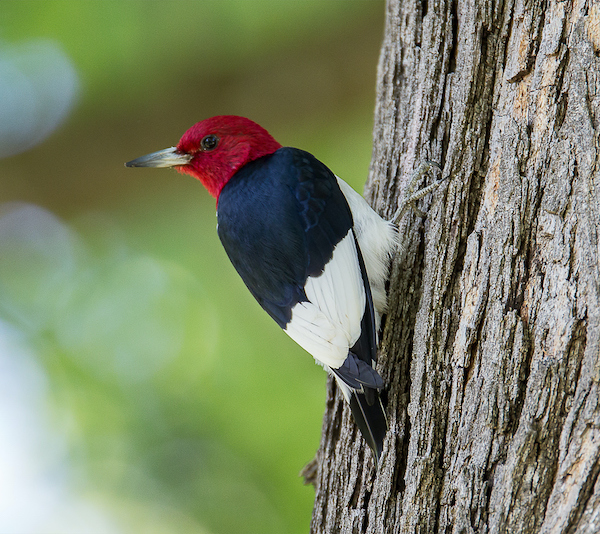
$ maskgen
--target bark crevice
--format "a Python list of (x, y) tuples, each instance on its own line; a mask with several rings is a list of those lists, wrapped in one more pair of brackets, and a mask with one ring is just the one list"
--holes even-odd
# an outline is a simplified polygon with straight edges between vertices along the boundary
[(419, 205), (428, 211), (425, 221), (409, 213), (399, 224), (404, 246), (394, 261), (389, 285), (390, 305), (384, 324), (378, 369), (385, 380), (390, 429), (377, 471), (332, 384), (325, 414), (322, 454), (335, 454), (332, 460), (320, 464), (312, 527), (313, 533), (448, 533), (501, 532), (590, 534), (600, 529), (600, 270), (598, 237), (600, 226), (599, 132), (600, 79), (600, 7), (588, 3), (519, 0), (500, 2), (429, 1), (416, 4), (388, 0), (385, 34), (379, 66), (373, 154), (365, 195), (379, 213), (391, 215), (410, 175), (423, 158), (440, 162), (449, 181)]

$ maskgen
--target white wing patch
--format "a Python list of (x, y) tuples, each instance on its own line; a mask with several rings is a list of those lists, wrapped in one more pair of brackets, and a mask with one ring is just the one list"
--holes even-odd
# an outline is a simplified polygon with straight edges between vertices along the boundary
[(304, 288), (308, 301), (297, 303), (292, 310), (292, 317), (285, 330), (292, 339), (306, 350), (320, 363), (330, 368), (339, 368), (346, 359), (349, 349), (358, 339), (361, 333), (361, 323), (366, 303), (366, 299), (353, 230), (351, 229), (345, 237), (336, 245), (331, 259), (326, 265), (322, 274), (317, 277), (308, 277)]
[(372, 294), (377, 320), (376, 328), (378, 331), (380, 315), (387, 311), (387, 299), (385, 287), (385, 283), (388, 277), (390, 261), (398, 245), (398, 232), (392, 223), (381, 218), (369, 205), (363, 197), (344, 181), (336, 176), (340, 188), (346, 199), (353, 215), (354, 223), (354, 229), (363, 257)]

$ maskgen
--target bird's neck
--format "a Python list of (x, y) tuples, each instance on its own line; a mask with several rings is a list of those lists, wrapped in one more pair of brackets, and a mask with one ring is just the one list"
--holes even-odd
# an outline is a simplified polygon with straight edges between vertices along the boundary
[(218, 205), (219, 196), (223, 188), (235, 175), (240, 170), (246, 165), (261, 158), (275, 153), (282, 146), (272, 138), (272, 142), (261, 146), (248, 146), (246, 151), (233, 154), (221, 161), (218, 169), (210, 175), (198, 176), (200, 180), (212, 196), (216, 199)]

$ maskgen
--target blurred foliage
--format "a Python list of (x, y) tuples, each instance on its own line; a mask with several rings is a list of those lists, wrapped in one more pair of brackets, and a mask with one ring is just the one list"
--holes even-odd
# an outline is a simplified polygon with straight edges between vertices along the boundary
[(314, 493), (297, 475), (318, 449), (325, 394), (325, 373), (260, 310), (229, 263), (215, 233), (214, 202), (199, 184), (172, 171), (124, 169), (123, 161), (175, 144), (185, 129), (204, 117), (221, 113), (244, 114), (265, 126), (280, 142), (307, 149), (360, 190), (366, 177), (370, 156), (375, 72), (384, 11), (383, 1), (122, 1), (3, 0), (0, 4), (0, 62), (25, 42), (52, 43), (71, 61), (79, 78), (79, 93), (68, 121), (41, 145), (0, 161), (0, 370), (19, 387), (0, 387), (0, 435), (13, 420), (10, 443), (0, 438), (0, 467), (0, 533), (79, 532), (307, 533)]

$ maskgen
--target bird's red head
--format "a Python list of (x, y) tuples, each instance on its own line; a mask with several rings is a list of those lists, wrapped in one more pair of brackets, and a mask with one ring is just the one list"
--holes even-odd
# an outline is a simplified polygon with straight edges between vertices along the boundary
[(239, 169), (249, 162), (273, 153), (282, 146), (264, 129), (249, 119), (238, 116), (216, 116), (197, 123), (185, 132), (176, 147), (147, 155), (127, 163), (128, 166), (175, 167), (179, 172), (186, 173), (200, 180), (209, 192), (217, 199), (223, 187)]
[(254, 122), (246, 118), (238, 116), (216, 116), (197, 123), (185, 132), (177, 146), (178, 152), (193, 155), (188, 164), (177, 168), (180, 172), (189, 174), (200, 180), (212, 196), (217, 199), (222, 188), (237, 171), (246, 164), (266, 155), (271, 154), (282, 146), (263, 128)]

